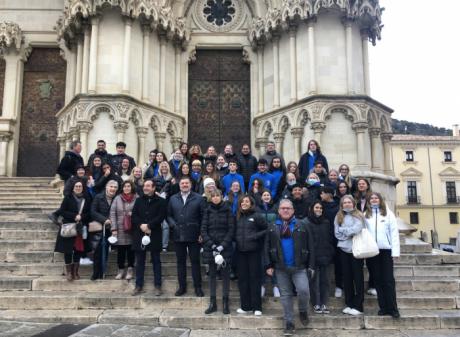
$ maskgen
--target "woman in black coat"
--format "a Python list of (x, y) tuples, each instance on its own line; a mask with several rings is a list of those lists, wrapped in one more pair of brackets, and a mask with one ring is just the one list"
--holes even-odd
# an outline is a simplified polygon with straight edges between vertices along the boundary
[[(217, 311), (216, 294), (216, 280), (217, 270), (220, 269), (223, 282), (223, 314), (230, 314), (228, 299), (229, 301), (230, 274), (232, 251), (232, 243), (234, 232), (234, 218), (231, 208), (228, 203), (224, 202), (220, 190), (215, 190), (211, 195), (211, 200), (208, 204), (203, 216), (201, 227), (201, 234), (203, 241), (203, 263), (208, 264), (209, 268), (210, 300), (209, 308), (205, 311), (205, 315)], [(215, 262), (215, 255), (221, 254), (225, 261), (220, 267)]]
[(255, 202), (252, 197), (246, 196), (239, 200), (239, 205), (236, 226), (236, 231), (235, 238), (237, 243), (238, 257), (238, 272), (239, 276), (238, 283), (240, 295), (241, 306), (236, 312), (243, 314), (251, 311), (257, 316), (262, 315), (261, 286), (261, 272), (263, 243), (265, 235), (267, 231), (267, 223), (263, 215), (255, 211)]
[(65, 238), (60, 235), (60, 229), (58, 232), (55, 247), (55, 252), (63, 253), (65, 262), (66, 272), (66, 277), (68, 281), (80, 278), (78, 273), (80, 257), (84, 252), (89, 251), (88, 247), (82, 237), (83, 230), (83, 226), (87, 226), (90, 216), (90, 209), (91, 203), (90, 199), (85, 191), (85, 185), (80, 181), (76, 181), (73, 186), (72, 193), (64, 197), (59, 210), (59, 214), (63, 217), (63, 223), (77, 223), (77, 236), (75, 237)]
[(329, 292), (328, 265), (332, 262), (335, 252), (333, 244), (333, 234), (331, 230), (331, 226), (328, 220), (324, 215), (323, 205), (320, 201), (316, 201), (309, 207), (309, 214), (307, 218), (307, 224), (313, 236), (314, 246), (315, 268), (314, 278), (311, 281), (311, 299), (314, 306), (314, 312), (328, 314), (329, 310), (327, 307)]

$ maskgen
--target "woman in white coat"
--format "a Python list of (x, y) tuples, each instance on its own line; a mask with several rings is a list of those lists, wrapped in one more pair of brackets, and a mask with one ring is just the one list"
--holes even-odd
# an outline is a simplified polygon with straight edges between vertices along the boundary
[(367, 228), (375, 239), (379, 249), (379, 254), (372, 258), (368, 259), (368, 267), (372, 270), (375, 280), (379, 307), (378, 316), (390, 315), (394, 318), (399, 318), (400, 316), (397, 306), (396, 297), (395, 281), (393, 270), (393, 263), (400, 255), (400, 246), (399, 235), (396, 218), (393, 212), (387, 208), (383, 197), (378, 193), (373, 192), (369, 195), (365, 215)]

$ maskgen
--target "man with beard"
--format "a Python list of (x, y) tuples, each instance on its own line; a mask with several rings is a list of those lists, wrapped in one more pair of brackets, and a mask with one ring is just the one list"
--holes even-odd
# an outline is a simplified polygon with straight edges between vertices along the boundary
[(102, 162), (105, 163), (110, 163), (111, 158), (111, 154), (109, 154), (106, 150), (106, 142), (102, 139), (97, 141), (97, 147), (94, 152), (95, 153), (91, 154), (88, 160), (88, 166), (92, 164), (95, 156), (97, 156), (101, 157)]

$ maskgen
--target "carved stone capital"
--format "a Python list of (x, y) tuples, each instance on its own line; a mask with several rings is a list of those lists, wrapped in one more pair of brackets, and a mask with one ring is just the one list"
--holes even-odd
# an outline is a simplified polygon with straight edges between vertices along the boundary
[(385, 143), (390, 142), (393, 136), (393, 134), (388, 132), (382, 132), (381, 135), (382, 141)]
[(10, 132), (3, 132), (1, 133), (0, 134), (0, 142), (4, 142), (8, 143), (12, 138), (12, 135), (14, 135)]
[(304, 132), (304, 128), (302, 127), (296, 127), (291, 129), (291, 134), (293, 137), (294, 138), (299, 138), (303, 137)]
[(136, 127), (136, 131), (139, 138), (146, 138), (146, 137), (148, 133), (148, 128), (146, 127)]
[(84, 121), (80, 121), (79, 123), (78, 121), (78, 128), (79, 132), (85, 132), (87, 133), (92, 129), (93, 125), (91, 122)]
[(322, 132), (326, 127), (326, 123), (324, 122), (312, 122), (310, 128), (316, 132)]
[(164, 141), (164, 140), (166, 137), (166, 133), (164, 132), (156, 132), (155, 131), (154, 136), (157, 142), (158, 141)]
[(355, 122), (357, 123), (353, 123), (352, 128), (356, 133), (365, 132), (366, 129), (368, 129), (368, 123), (364, 122)]
[(257, 139), (256, 137), (255, 144), (256, 148), (265, 148), (265, 147), (268, 142), (268, 137), (258, 137)]
[(64, 147), (67, 139), (68, 138), (64, 135), (62, 136), (58, 136), (56, 139), (56, 140), (60, 145), (64, 145)]
[(283, 142), (285, 138), (285, 133), (279, 132), (278, 133), (274, 133), (273, 135), (275, 142)]
[(21, 48), (21, 47), (24, 42), (24, 37), (21, 29), (18, 24), (9, 21), (5, 21), (0, 23), (0, 49), (15, 48), (18, 52)]
[(127, 122), (123, 121), (118, 121), (113, 123), (114, 127), (117, 133), (125, 133), (129, 126)]
[(381, 132), (381, 129), (379, 128), (370, 128), (369, 131), (369, 135), (370, 133), (371, 137), (379, 137)]

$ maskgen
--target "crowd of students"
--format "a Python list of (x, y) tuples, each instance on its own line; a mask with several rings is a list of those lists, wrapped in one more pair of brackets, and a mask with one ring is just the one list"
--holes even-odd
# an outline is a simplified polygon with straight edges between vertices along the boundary
[(329, 314), (329, 266), (334, 265), (335, 297), (345, 297), (344, 314), (361, 315), (364, 309), (364, 260), (355, 258), (352, 253), (353, 237), (367, 227), (380, 249), (379, 255), (366, 260), (369, 277), (367, 294), (377, 296), (380, 314), (399, 318), (392, 262), (399, 257), (399, 236), (395, 216), (387, 206), (382, 195), (372, 191), (369, 181), (362, 177), (352, 177), (349, 166), (343, 163), (337, 170), (331, 168), (317, 141), (309, 140), (307, 152), (297, 162), (286, 162), (272, 141), (267, 144), (266, 153), (258, 159), (252, 155), (249, 145), (244, 144), (238, 154), (228, 144), (220, 155), (212, 145), (203, 154), (200, 146), (183, 143), (169, 156), (160, 151), (152, 150), (145, 165), (137, 165), (132, 157), (126, 154), (126, 143), (116, 143), (116, 154), (107, 154), (105, 141), (99, 140), (85, 167), (81, 152), (81, 142), (74, 141), (60, 162), (58, 173), (65, 182), (64, 197), (60, 209), (49, 216), (57, 224), (76, 222), (78, 231), (75, 237), (64, 237), (58, 232), (55, 251), (64, 253), (67, 281), (79, 279), (79, 262), (89, 263), (88, 254), (93, 256), (93, 280), (104, 278), (110, 246), (117, 250), (118, 279), (135, 279), (134, 296), (143, 292), (146, 255), (150, 252), (154, 275), (155, 295), (162, 296), (161, 253), (173, 248), (177, 259), (178, 286), (175, 296), (182, 296), (187, 292), (186, 271), (186, 256), (190, 257), (195, 296), (204, 296), (202, 288), (201, 263), (206, 264), (210, 288), (210, 304), (205, 314), (217, 311), (216, 280), (221, 277), (223, 284), (223, 314), (230, 314), (229, 297), (230, 280), (238, 279), (240, 302), (238, 313), (262, 315), (262, 299), (270, 282), (274, 296), (280, 297), (284, 311), (285, 335), (294, 332), (293, 296), (297, 296), (301, 323), (307, 326), (309, 301), (317, 314)]

